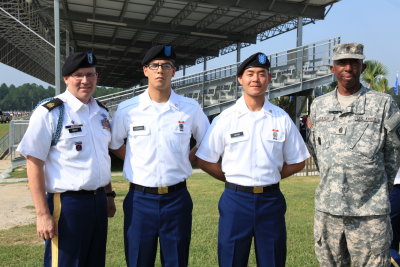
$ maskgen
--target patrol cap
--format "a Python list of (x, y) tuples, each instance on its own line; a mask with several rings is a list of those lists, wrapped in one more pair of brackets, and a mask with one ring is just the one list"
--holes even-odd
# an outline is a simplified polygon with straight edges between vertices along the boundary
[(242, 75), (245, 70), (252, 67), (260, 67), (269, 70), (270, 66), (270, 63), (267, 56), (263, 53), (259, 52), (252, 55), (242, 62), (239, 66), (237, 70), (237, 75), (238, 77)]
[(334, 47), (333, 49), (333, 53), (332, 60), (351, 59), (359, 59), (363, 60), (365, 57), (363, 53), (363, 48), (364, 48), (363, 44), (357, 43), (342, 43), (344, 44), (339, 44)]
[(97, 62), (95, 55), (91, 52), (76, 52), (74, 53), (73, 53), (66, 59), (64, 64), (62, 68), (62, 74), (64, 77), (70, 75), (75, 71), (80, 68), (95, 67), (95, 66)]
[(171, 45), (158, 45), (150, 48), (146, 53), (142, 61), (142, 65), (144, 66), (146, 65), (153, 60), (159, 59), (164, 60), (170, 60), (175, 62), (176, 56), (176, 55)]

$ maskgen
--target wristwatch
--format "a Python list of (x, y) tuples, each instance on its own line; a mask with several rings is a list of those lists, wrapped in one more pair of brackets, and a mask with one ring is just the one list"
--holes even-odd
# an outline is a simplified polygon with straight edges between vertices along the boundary
[(116, 195), (115, 191), (113, 191), (106, 193), (106, 196), (109, 197), (115, 198), (116, 196)]

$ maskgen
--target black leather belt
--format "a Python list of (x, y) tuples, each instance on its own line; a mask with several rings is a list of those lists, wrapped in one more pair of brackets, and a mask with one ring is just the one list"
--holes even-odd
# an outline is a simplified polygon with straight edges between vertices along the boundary
[(279, 183), (270, 185), (268, 186), (245, 186), (234, 184), (235, 183), (226, 182), (225, 184), (225, 188), (227, 188), (244, 192), (258, 194), (260, 193), (271, 192), (279, 189)]
[(184, 181), (182, 182), (171, 186), (159, 187), (147, 187), (132, 183), (130, 183), (130, 190), (134, 190), (146, 193), (155, 194), (161, 195), (164, 194), (170, 193), (175, 191), (186, 187), (186, 181)]
[(97, 193), (104, 192), (104, 187), (101, 187), (95, 190), (87, 190), (71, 191), (66, 191), (61, 194), (79, 195), (96, 195)]
[(392, 186), (394, 187), (400, 187), (400, 184), (396, 184), (394, 185)]

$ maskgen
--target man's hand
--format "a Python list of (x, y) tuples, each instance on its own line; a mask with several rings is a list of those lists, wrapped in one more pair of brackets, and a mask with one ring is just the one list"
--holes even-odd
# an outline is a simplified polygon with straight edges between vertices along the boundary
[(58, 234), (55, 222), (53, 217), (49, 214), (44, 214), (46, 215), (37, 215), (37, 233), (38, 237), (45, 239), (45, 240), (53, 238), (54, 236)]
[(107, 197), (107, 216), (110, 218), (114, 217), (115, 213), (116, 213), (116, 209), (115, 202), (113, 197)]

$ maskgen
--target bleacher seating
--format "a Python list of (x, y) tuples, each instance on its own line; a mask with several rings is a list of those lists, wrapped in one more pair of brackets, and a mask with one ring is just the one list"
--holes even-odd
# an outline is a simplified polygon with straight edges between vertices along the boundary
[[(331, 50), (334, 45), (338, 43), (339, 38), (329, 40), (300, 47), (274, 54), (268, 56), (271, 62), (271, 67), (270, 71), (272, 78), (268, 94), (270, 98), (293, 94), (319, 86), (333, 81), (333, 76), (329, 70)], [(236, 72), (238, 63), (178, 78), (172, 80), (172, 86), (177, 93), (194, 99), (201, 105), (207, 114), (215, 114), (232, 104), (238, 98), (242, 95), (242, 88), (237, 82)], [(115, 109), (120, 102), (144, 91), (146, 86), (126, 90), (122, 92), (98, 98), (111, 109)]]

